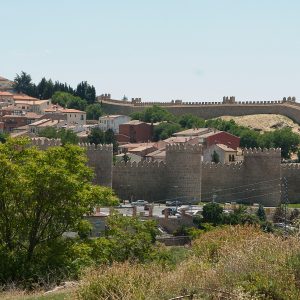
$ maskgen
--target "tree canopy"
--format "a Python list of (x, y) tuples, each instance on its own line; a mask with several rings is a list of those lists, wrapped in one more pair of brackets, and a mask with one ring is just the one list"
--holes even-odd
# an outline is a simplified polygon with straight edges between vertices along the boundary
[(78, 136), (72, 130), (61, 128), (62, 129), (58, 129), (51, 127), (47, 127), (44, 129), (39, 131), (39, 136), (41, 137), (45, 137), (51, 139), (61, 139), (61, 141), (63, 145), (68, 144), (78, 144), (79, 140)]
[(13, 259), (18, 259), (18, 269), (10, 272), (18, 272), (34, 259), (37, 252), (44, 247), (49, 247), (67, 231), (71, 231), (75, 229), (85, 214), (90, 214), (96, 205), (114, 205), (118, 203), (117, 199), (109, 188), (92, 185), (93, 171), (86, 166), (87, 159), (82, 148), (70, 144), (63, 147), (52, 147), (42, 151), (34, 147), (28, 147), (28, 141), (23, 139), (8, 139), (6, 143), (0, 145), (0, 248), (1, 264), (6, 264), (3, 256), (14, 265)]

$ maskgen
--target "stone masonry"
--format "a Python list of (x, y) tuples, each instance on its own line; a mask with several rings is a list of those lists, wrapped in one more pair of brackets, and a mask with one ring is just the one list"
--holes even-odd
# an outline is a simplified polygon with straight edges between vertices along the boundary
[[(280, 149), (244, 149), (244, 162), (228, 164), (201, 163), (202, 148), (198, 145), (169, 145), (166, 150), (166, 163), (151, 162), (129, 163), (119, 162), (113, 165), (112, 152), (112, 147), (108, 145), (97, 146), (86, 144), (80, 144), (86, 151), (88, 159), (88, 165), (95, 170), (95, 184), (112, 187), (120, 198), (133, 200), (142, 199), (149, 201), (164, 201), (168, 199), (179, 199), (185, 203), (199, 202), (201, 192), (201, 200), (206, 201), (250, 203), (261, 203), (268, 206), (276, 206), (281, 200), (281, 178), (286, 176), (288, 183), (289, 202), (300, 203), (300, 187), (298, 183), (300, 179), (300, 164), (281, 164), (281, 156)], [(60, 142), (56, 140), (49, 140), (33, 139), (32, 144), (43, 149), (54, 146), (59, 146)]]

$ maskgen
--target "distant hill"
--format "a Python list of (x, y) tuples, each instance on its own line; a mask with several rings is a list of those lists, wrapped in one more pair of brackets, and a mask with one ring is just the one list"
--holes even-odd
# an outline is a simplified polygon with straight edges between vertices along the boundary
[(223, 119), (228, 121), (232, 119), (239, 125), (251, 128), (251, 129), (262, 132), (271, 131), (282, 128), (287, 127), (292, 128), (293, 132), (300, 134), (300, 126), (289, 118), (285, 116), (281, 115), (271, 114), (256, 114), (258, 115), (235, 116), (223, 116), (219, 118)]

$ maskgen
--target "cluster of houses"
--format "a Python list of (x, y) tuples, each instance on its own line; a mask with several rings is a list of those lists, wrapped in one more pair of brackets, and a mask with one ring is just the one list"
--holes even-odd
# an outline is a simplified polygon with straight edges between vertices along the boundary
[(86, 112), (74, 109), (66, 109), (58, 105), (52, 104), (51, 99), (43, 100), (37, 99), (24, 94), (19, 94), (12, 91), (0, 91), (0, 132), (4, 132), (9, 134), (14, 137), (19, 136), (34, 136), (38, 135), (40, 131), (48, 127), (72, 129), (76, 132), (85, 132), (87, 128), (86, 119)]
[(176, 133), (170, 138), (156, 142), (153, 141), (155, 127), (160, 123), (148, 123), (137, 120), (131, 120), (129, 116), (123, 115), (107, 115), (100, 117), (98, 121), (86, 121), (86, 112), (74, 109), (67, 109), (51, 102), (51, 99), (43, 100), (37, 99), (24, 94), (14, 93), (12, 86), (12, 82), (0, 76), (0, 132), (5, 132), (14, 137), (21, 136), (26, 136), (33, 137), (39, 135), (41, 130), (51, 127), (56, 129), (63, 128), (72, 130), (76, 133), (80, 141), (85, 142), (92, 128), (97, 127), (104, 131), (111, 129), (115, 134), (119, 147), (119, 151), (115, 158), (120, 161), (124, 159), (124, 154), (130, 162), (151, 161), (165, 161), (166, 153), (166, 146), (169, 144), (201, 144), (203, 147), (203, 157), (204, 161), (210, 161), (217, 156), (219, 163), (225, 163), (236, 162), (242, 160), (242, 153), (239, 147), (241, 139), (228, 133), (209, 128), (199, 128), (189, 129)]
[(116, 155), (117, 161), (123, 160), (125, 155), (132, 162), (139, 162), (144, 160), (149, 161), (165, 161), (166, 155), (166, 146), (169, 144), (192, 144), (190, 145), (201, 144), (203, 147), (203, 160), (210, 163), (216, 155), (219, 163), (231, 163), (243, 160), (242, 152), (240, 148), (240, 138), (226, 132), (208, 128), (197, 128), (189, 129), (174, 133), (172, 137), (156, 142), (153, 141), (153, 135), (155, 127), (159, 123), (148, 123), (136, 120), (130, 120), (129, 116), (119, 115), (108, 115), (99, 118), (99, 125), (103, 130), (112, 129), (119, 144), (119, 154)]

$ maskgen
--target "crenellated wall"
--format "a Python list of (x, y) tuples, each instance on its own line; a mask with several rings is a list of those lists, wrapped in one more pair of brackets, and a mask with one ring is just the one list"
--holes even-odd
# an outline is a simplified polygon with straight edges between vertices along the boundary
[(126, 162), (128, 163), (120, 162), (116, 163), (113, 168), (113, 188), (119, 197), (123, 199), (132, 199), (136, 200), (139, 199), (143, 199), (149, 201), (155, 201), (165, 199), (166, 195), (166, 181), (167, 177), (166, 170), (166, 164), (162, 162), (148, 162), (144, 161), (139, 163), (133, 162), (134, 163)]
[[(187, 203), (194, 201), (199, 202), (201, 190), (201, 199), (205, 201), (229, 202), (234, 201), (248, 203), (261, 203), (268, 206), (276, 206), (281, 198), (281, 178), (286, 177), (288, 182), (289, 202), (300, 202), (300, 164), (281, 164), (281, 149), (244, 149), (244, 161), (239, 163), (225, 164), (201, 163), (202, 148), (198, 145), (168, 145), (166, 149), (166, 163), (151, 162), (129, 163), (119, 162), (113, 165), (112, 160), (113, 151), (111, 145), (100, 145), (80, 144), (86, 151), (88, 159), (88, 165), (95, 170), (95, 183), (107, 186), (112, 186), (121, 199), (125, 199), (155, 201), (179, 198)], [(42, 149), (62, 144), (59, 140), (33, 139), (32, 144)]]
[[(89, 144), (84, 143), (78, 145), (85, 149), (87, 155), (88, 161), (88, 165), (94, 170), (95, 174), (94, 183), (97, 184), (110, 187), (112, 186), (112, 170), (113, 152), (112, 145), (99, 145)], [(32, 145), (44, 150), (50, 147), (61, 146), (61, 142), (60, 139), (32, 138), (31, 143)]]
[(226, 115), (237, 116), (257, 114), (279, 114), (287, 116), (296, 122), (300, 124), (300, 104), (296, 102), (294, 97), (283, 98), (283, 100), (265, 101), (236, 101), (229, 98), (222, 102), (183, 102), (179, 100), (168, 102), (135, 102), (131, 103), (127, 101), (123, 101), (110, 99), (101, 99), (98, 96), (98, 100), (102, 103), (105, 112), (111, 114), (123, 114), (128, 115), (132, 113), (132, 112), (141, 111), (148, 107), (155, 105), (163, 106), (167, 110), (176, 115), (180, 115), (190, 113), (205, 119), (209, 119)]
[(95, 174), (94, 183), (97, 184), (112, 187), (112, 174), (113, 154), (113, 150), (112, 145), (105, 145), (83, 144), (79, 144), (79, 146), (85, 149), (88, 159), (88, 165), (94, 170)]
[(289, 202), (294, 203), (300, 203), (300, 164), (292, 163), (294, 164), (281, 164), (281, 176), (286, 178), (287, 179), (288, 193), (288, 198)]

